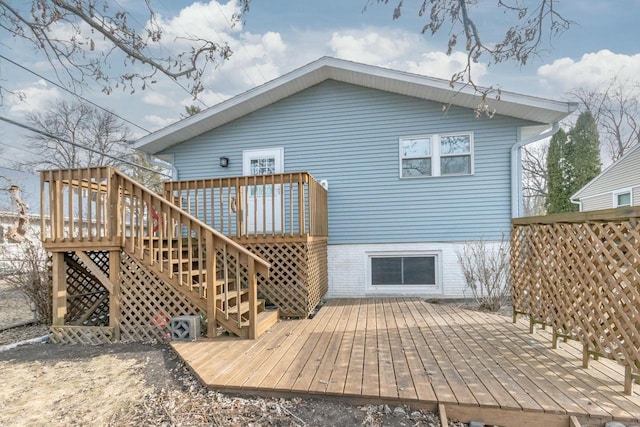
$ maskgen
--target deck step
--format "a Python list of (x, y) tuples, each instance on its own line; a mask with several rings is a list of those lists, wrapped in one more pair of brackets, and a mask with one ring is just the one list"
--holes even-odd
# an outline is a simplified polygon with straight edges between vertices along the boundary
[(258, 325), (257, 330), (257, 336), (261, 335), (269, 329), (279, 321), (279, 310), (266, 310), (258, 313), (257, 320)]
[[(228, 297), (229, 299), (236, 298), (238, 294), (236, 290), (232, 290), (228, 292), (229, 296)], [(217, 293), (216, 295), (216, 299), (220, 301), (224, 300), (225, 296), (224, 293)], [(248, 290), (242, 289), (244, 290), (240, 290), (240, 296), (242, 297), (247, 294), (248, 294)]]
[[(239, 305), (235, 305), (228, 308), (227, 312), (230, 316), (235, 315), (240, 311), (241, 316), (249, 312), (249, 301), (242, 301)], [(265, 301), (262, 299), (257, 299), (257, 311), (260, 312), (264, 309)]]

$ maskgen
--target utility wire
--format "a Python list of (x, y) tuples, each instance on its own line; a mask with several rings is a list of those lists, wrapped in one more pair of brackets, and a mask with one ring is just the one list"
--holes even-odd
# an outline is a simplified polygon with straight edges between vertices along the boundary
[(25, 124), (13, 120), (3, 116), (0, 116), (0, 120), (44, 136), (55, 140), (69, 144), (76, 147), (114, 159), (122, 163), (144, 170), (166, 176), (171, 178), (171, 175), (129, 161), (125, 160), (120, 157), (115, 156), (81, 145), (60, 137), (58, 137), (49, 133)]
[(82, 96), (77, 94), (61, 85), (33, 71), (14, 61), (1, 54), (0, 53), (0, 58), (36, 76), (61, 89), (69, 93), (102, 110), (109, 113), (130, 124), (148, 133), (152, 132), (128, 120), (113, 112), (106, 109)]

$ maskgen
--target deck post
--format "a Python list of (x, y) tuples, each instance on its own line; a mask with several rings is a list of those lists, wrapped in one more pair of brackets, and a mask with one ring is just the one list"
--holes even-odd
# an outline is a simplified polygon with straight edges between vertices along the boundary
[(632, 367), (629, 365), (625, 365), (625, 369), (624, 390), (624, 394), (627, 395), (632, 395), (633, 393), (633, 385), (634, 381), (632, 373)]
[(67, 310), (67, 294), (66, 271), (64, 257), (64, 252), (52, 252), (52, 326), (64, 326), (64, 320)]
[(217, 294), (216, 285), (216, 251), (214, 241), (214, 236), (210, 233), (206, 233), (205, 242), (206, 269), (207, 311), (207, 338), (215, 338), (217, 335), (217, 329), (216, 312), (217, 308), (216, 303)]
[(121, 215), (120, 196), (120, 188), (118, 179), (112, 168), (108, 168), (108, 190), (109, 203), (108, 201), (109, 217), (105, 220), (109, 221), (109, 240), (116, 241), (120, 244), (124, 244), (124, 240), (121, 235), (120, 226)]
[(112, 250), (109, 254), (109, 279), (113, 284), (113, 289), (109, 301), (110, 304), (109, 315), (110, 326), (113, 330), (113, 340), (118, 341), (120, 340), (120, 305), (121, 301), (120, 288), (120, 250)]
[(257, 281), (255, 261), (252, 257), (248, 257), (248, 275), (249, 297), (249, 339), (256, 339), (257, 337)]
[(587, 344), (583, 344), (583, 350), (582, 367), (585, 369), (589, 367), (589, 363), (590, 355), (589, 349)]

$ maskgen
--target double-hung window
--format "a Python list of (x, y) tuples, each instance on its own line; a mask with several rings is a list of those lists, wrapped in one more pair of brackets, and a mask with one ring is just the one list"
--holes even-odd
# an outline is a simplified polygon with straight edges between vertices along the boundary
[(405, 137), (400, 139), (400, 178), (459, 175), (468, 175), (473, 173), (472, 168), (473, 135), (469, 133), (456, 133), (454, 134), (438, 134), (414, 137)]

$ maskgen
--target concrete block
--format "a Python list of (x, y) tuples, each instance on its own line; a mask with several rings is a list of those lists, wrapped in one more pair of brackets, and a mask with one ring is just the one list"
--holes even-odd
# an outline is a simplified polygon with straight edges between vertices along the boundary
[(200, 337), (201, 327), (201, 320), (199, 316), (180, 316), (172, 319), (171, 322), (171, 339), (178, 341), (195, 341)]

